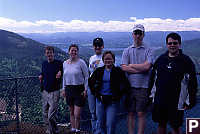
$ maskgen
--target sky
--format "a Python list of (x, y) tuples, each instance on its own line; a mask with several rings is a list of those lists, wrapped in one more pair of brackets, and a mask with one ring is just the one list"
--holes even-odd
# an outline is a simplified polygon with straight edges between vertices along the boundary
[(11, 31), (19, 33), (43, 33), (66, 32), (94, 32), (98, 31), (109, 32), (131, 32), (134, 24), (144, 24), (146, 31), (200, 31), (200, 0), (0, 0), (0, 29)]

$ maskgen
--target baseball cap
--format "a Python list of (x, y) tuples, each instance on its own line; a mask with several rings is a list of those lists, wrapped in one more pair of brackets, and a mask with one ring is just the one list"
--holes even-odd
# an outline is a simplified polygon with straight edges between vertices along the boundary
[(103, 46), (104, 44), (104, 42), (102, 38), (95, 38), (93, 41), (93, 46)]
[(144, 32), (145, 30), (143, 25), (139, 24), (135, 24), (133, 28), (133, 31), (138, 30), (140, 30)]

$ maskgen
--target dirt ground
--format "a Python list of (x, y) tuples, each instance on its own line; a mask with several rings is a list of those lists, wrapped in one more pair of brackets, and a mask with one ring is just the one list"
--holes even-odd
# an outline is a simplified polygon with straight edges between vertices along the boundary
[[(45, 127), (41, 125), (37, 125), (29, 123), (20, 123), (20, 134), (46, 134), (45, 131), (46, 133), (46, 129)], [(16, 124), (13, 123), (12, 125), (12, 123), (10, 124), (9, 125), (5, 127), (1, 127), (0, 130), (0, 134), (6, 134), (10, 133), (11, 134), (15, 134), (16, 130), (17, 130), (16, 128)], [(69, 130), (71, 129), (64, 127), (60, 127), (59, 125), (59, 129), (60, 133), (58, 134), (72, 134)], [(82, 132), (79, 134), (90, 134), (87, 132)]]

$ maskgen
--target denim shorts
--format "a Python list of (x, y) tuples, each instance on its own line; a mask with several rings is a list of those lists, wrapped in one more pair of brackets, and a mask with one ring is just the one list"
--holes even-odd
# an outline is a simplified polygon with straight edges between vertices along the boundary
[(131, 87), (128, 93), (127, 98), (128, 108), (128, 112), (146, 112), (148, 104), (148, 92), (147, 88), (139, 88)]

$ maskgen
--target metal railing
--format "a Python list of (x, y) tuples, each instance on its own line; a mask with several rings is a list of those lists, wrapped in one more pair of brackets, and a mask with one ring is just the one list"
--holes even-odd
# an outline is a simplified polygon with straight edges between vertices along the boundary
[[(5, 133), (5, 134), (10, 133), (15, 133), (19, 134), (28, 129), (31, 132), (33, 129), (34, 133), (45, 133), (45, 129), (41, 129), (41, 130), (37, 132), (36, 129), (37, 128), (43, 127), (42, 110), (41, 96), (40, 89), (40, 84), (37, 76), (29, 76), (27, 77), (10, 78), (4, 79), (0, 79), (0, 134)], [(125, 108), (122, 101), (119, 109), (119, 113), (118, 117), (116, 130), (117, 134), (127, 134), (127, 112), (124, 110)], [(69, 115), (68, 108), (64, 99), (62, 97), (59, 102), (59, 111), (58, 118), (59, 124), (63, 124), (69, 122)], [(82, 113), (81, 118), (81, 129), (89, 132), (91, 130), (90, 117), (89, 109), (87, 104), (86, 104)], [(150, 134), (148, 133), (156, 131), (157, 125), (152, 121), (151, 116), (151, 112), (147, 112), (147, 122), (146, 126), (145, 133)], [(185, 118), (188, 117), (200, 117), (199, 108), (200, 110), (200, 100), (198, 96), (197, 105), (191, 110), (185, 111)], [(183, 126), (183, 131), (185, 131), (185, 122)]]

